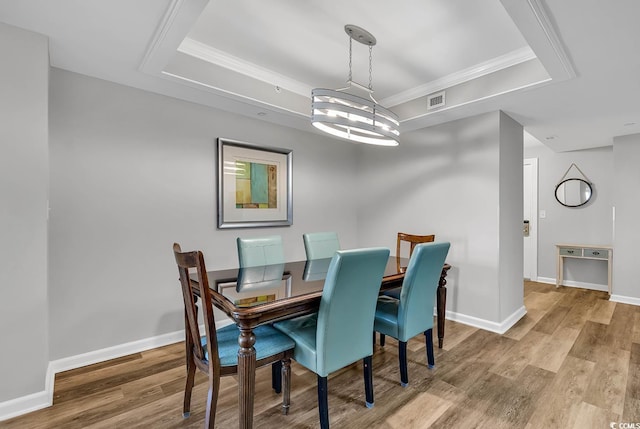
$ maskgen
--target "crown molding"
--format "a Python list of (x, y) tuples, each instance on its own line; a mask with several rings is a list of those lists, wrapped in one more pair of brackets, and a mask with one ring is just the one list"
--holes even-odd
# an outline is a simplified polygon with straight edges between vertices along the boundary
[(308, 85), (295, 80), (234, 56), (205, 44), (190, 38), (185, 38), (177, 50), (180, 52), (244, 75), (281, 88), (285, 89), (302, 96), (309, 97), (313, 88)]
[(577, 74), (560, 38), (546, 7), (544, 0), (500, 0), (503, 6), (553, 80), (558, 81), (575, 78)]
[(250, 96), (227, 90), (223, 88), (208, 84), (199, 80), (192, 79), (176, 74), (165, 71), (161, 72), (161, 76), (171, 80), (180, 82), (194, 88), (204, 89), (211, 92), (224, 97), (245, 103), (248, 105), (254, 106), (262, 108), (267, 108), (272, 111), (289, 114), (296, 116), (300, 116), (307, 117), (308, 115), (288, 108), (284, 106), (266, 102)]
[(527, 46), (484, 62), (475, 65), (419, 86), (380, 100), (380, 104), (389, 107), (395, 106), (448, 88), (456, 85), (464, 83), (483, 76), (530, 60), (536, 58), (535, 53)]
[(155, 32), (138, 68), (140, 71), (151, 74), (159, 74), (174, 54), (181, 41), (188, 33), (207, 4), (209, 0), (171, 0)]
[(570, 79), (576, 77), (577, 74), (552, 23), (547, 13), (542, 0), (526, 0), (539, 26), (546, 38), (565, 74), (564, 78)]

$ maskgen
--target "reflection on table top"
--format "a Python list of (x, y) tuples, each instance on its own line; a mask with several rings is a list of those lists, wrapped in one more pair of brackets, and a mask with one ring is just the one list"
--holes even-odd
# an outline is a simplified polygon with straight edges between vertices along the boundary
[[(324, 281), (332, 258), (322, 259), (291, 262), (283, 264), (279, 264), (242, 268), (213, 271), (207, 272), (208, 276), (210, 287), (225, 297), (237, 308), (253, 307), (275, 301), (307, 294), (320, 293), (324, 285)], [(407, 265), (408, 260), (404, 258), (398, 259), (394, 256), (389, 256), (382, 283), (396, 283), (402, 280), (404, 273), (398, 267)]]

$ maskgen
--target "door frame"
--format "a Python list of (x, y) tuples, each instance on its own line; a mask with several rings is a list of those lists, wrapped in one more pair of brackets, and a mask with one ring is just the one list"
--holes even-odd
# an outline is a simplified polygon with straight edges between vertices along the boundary
[(523, 160), (523, 173), (526, 164), (532, 165), (532, 172), (531, 195), (525, 195), (523, 191), (523, 205), (525, 197), (529, 199), (531, 210), (530, 228), (531, 252), (529, 261), (531, 268), (531, 281), (537, 281), (538, 267), (538, 158), (527, 158)]

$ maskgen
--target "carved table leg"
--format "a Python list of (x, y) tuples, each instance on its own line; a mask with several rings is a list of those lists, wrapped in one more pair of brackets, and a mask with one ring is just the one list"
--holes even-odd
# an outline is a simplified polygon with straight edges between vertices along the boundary
[(291, 360), (288, 358), (282, 361), (281, 375), (283, 382), (283, 393), (282, 414), (284, 415), (288, 414), (289, 409), (290, 405), (290, 396), (291, 374), (291, 366), (290, 368)]
[(255, 385), (256, 353), (254, 347), (256, 337), (251, 329), (241, 329), (238, 341), (240, 347), (238, 353), (239, 413), (239, 425), (240, 429), (251, 429), (253, 424), (253, 414)]
[(437, 320), (438, 342), (438, 347), (442, 349), (443, 345), (445, 326), (446, 297), (447, 294), (446, 283), (447, 272), (452, 267), (446, 263), (442, 270), (440, 279), (437, 291)]

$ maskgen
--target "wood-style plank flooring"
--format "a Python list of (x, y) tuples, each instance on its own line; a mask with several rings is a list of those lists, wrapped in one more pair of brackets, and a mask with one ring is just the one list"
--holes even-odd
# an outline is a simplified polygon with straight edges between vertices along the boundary
[[(427, 370), (424, 338), (417, 337), (409, 343), (409, 387), (400, 387), (396, 342), (388, 337), (386, 347), (376, 346), (374, 356), (375, 408), (365, 408), (361, 362), (329, 376), (330, 421), (333, 428), (509, 428), (545, 429), (550, 428), (609, 428), (611, 422), (640, 422), (640, 307), (610, 302), (606, 293), (573, 288), (558, 288), (542, 283), (525, 282), (525, 304), (528, 314), (506, 333), (499, 335), (447, 320), (444, 349), (436, 349), (436, 369)], [(199, 373), (193, 394), (191, 418), (183, 419), (181, 412), (185, 370), (183, 344), (179, 343), (56, 375), (54, 406), (0, 423), (1, 428), (201, 428), (203, 423), (206, 392), (203, 377)], [(280, 415), (280, 397), (271, 391), (270, 368), (259, 368), (257, 376), (254, 428), (314, 428), (319, 426), (315, 375), (293, 362), (291, 414)], [(234, 377), (224, 377), (222, 381), (216, 423), (219, 428), (237, 428), (237, 385)]]

